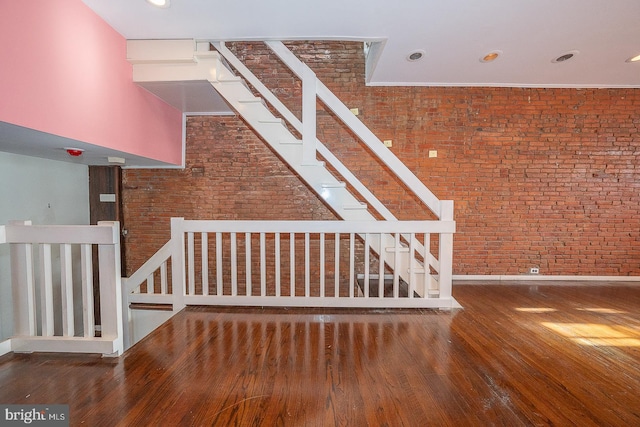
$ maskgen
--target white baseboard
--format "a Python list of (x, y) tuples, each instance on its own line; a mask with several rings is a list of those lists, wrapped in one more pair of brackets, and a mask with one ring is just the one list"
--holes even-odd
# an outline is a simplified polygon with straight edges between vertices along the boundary
[(8, 339), (1, 342), (0, 343), (0, 356), (1, 356), (8, 353), (12, 351), (12, 344), (11, 339)]
[(640, 276), (583, 276), (555, 275), (524, 274), (522, 275), (453, 275), (453, 280), (456, 281), (576, 281), (605, 282), (640, 282)]

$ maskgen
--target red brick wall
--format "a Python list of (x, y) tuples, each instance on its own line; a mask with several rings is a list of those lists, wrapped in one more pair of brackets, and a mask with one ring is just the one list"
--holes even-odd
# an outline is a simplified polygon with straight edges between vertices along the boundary
[(232, 116), (219, 117), (190, 117), (187, 124), (186, 170), (128, 169), (123, 171), (123, 194), (125, 223), (128, 233), (126, 240), (127, 250), (127, 271), (132, 273), (170, 238), (170, 217), (182, 217), (189, 219), (241, 219), (245, 220), (262, 219), (279, 220), (292, 218), (306, 220), (328, 220), (337, 218), (270, 150), (239, 118)]
[[(427, 88), (415, 87), (366, 87), (364, 83), (364, 61), (360, 43), (326, 43), (295, 43), (290, 46), (348, 106), (360, 108), (360, 117), (381, 139), (393, 139), (392, 151), (441, 199), (454, 199), (458, 232), (454, 238), (454, 274), (520, 274), (535, 266), (543, 274), (566, 275), (640, 275), (640, 135), (640, 91), (619, 89)], [(151, 170), (126, 170), (123, 174), (129, 269), (135, 269), (169, 238), (169, 217), (243, 219), (336, 219), (333, 215), (237, 117), (199, 117), (189, 119), (187, 131), (187, 169), (183, 171)], [(430, 214), (389, 172), (370, 156), (328, 112), (318, 112), (319, 136), (400, 219), (430, 219)], [(256, 45), (233, 46), (250, 67), (265, 76), (264, 80), (299, 115), (300, 84), (275, 59)], [(428, 150), (437, 150), (438, 158), (428, 158)]]

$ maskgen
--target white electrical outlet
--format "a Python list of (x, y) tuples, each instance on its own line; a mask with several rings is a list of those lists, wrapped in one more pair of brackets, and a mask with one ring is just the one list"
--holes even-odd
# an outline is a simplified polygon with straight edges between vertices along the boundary
[(537, 267), (534, 267), (530, 268), (530, 274), (539, 274), (539, 268)]

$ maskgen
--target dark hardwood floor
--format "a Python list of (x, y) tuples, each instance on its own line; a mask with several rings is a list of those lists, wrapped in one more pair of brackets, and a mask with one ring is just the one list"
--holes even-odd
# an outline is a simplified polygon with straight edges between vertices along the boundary
[(189, 308), (177, 315), (117, 360), (97, 357), (41, 354), (11, 354), (0, 358), (0, 403), (25, 404), (69, 404), (71, 425), (100, 426), (189, 426), (193, 425), (328, 426), (414, 426), (517, 425), (640, 426), (640, 285), (613, 283), (507, 285), (486, 283), (479, 285), (457, 284), (453, 294), (466, 309), (451, 312), (424, 310), (366, 311), (361, 310)]

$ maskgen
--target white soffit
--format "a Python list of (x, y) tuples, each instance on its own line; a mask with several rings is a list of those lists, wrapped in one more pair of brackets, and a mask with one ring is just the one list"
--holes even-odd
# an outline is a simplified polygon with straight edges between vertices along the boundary
[[(640, 87), (640, 63), (627, 63), (627, 59), (640, 53), (640, 0), (527, 0), (523, 1), (501, 0), (406, 0), (394, 3), (381, 0), (356, 1), (326, 0), (315, 2), (291, 2), (286, 0), (231, 2), (213, 2), (205, 0), (174, 0), (167, 9), (155, 9), (144, 0), (82, 0), (126, 39), (165, 39), (248, 40), (276, 39), (287, 40), (318, 39), (372, 41), (385, 41), (376, 60), (368, 70), (368, 82), (372, 85), (500, 86), (547, 87)], [(494, 62), (484, 63), (479, 59), (495, 49), (503, 52)], [(554, 64), (553, 59), (570, 51), (579, 51), (570, 60)], [(407, 61), (407, 55), (417, 50), (425, 52), (421, 61)]]

